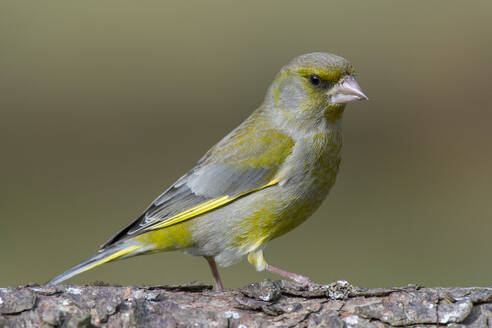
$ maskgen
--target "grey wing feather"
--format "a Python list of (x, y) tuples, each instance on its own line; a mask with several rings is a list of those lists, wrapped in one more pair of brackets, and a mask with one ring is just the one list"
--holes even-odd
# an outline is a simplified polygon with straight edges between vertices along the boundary
[[(261, 167), (248, 169), (241, 172), (234, 171), (234, 168), (226, 168), (219, 164), (212, 164), (195, 171), (190, 172), (162, 194), (148, 207), (140, 217), (131, 224), (121, 230), (102, 246), (102, 249), (120, 240), (132, 237), (155, 223), (160, 222), (177, 214), (187, 209), (198, 205), (210, 199), (223, 195), (234, 195), (242, 193), (257, 187), (260, 180), (264, 180), (265, 176), (269, 176), (273, 175), (272, 168)], [(184, 183), (182, 179), (186, 179)]]

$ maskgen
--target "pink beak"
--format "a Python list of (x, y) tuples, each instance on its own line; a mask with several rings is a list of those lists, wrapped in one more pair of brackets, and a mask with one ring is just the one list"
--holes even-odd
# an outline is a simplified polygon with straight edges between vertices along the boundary
[(332, 88), (330, 90), (327, 94), (329, 97), (330, 103), (335, 104), (340, 104), (370, 99), (362, 92), (361, 88), (355, 79), (353, 75), (347, 75), (338, 83)]

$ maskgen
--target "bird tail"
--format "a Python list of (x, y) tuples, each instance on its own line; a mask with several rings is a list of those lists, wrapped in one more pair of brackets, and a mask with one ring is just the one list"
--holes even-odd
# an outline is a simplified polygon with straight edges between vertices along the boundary
[(49, 285), (53, 285), (57, 284), (83, 272), (87, 271), (102, 264), (112, 261), (132, 256), (139, 254), (142, 247), (142, 245), (130, 241), (132, 240), (127, 240), (127, 241), (115, 244), (101, 250), (91, 257), (73, 267), (58, 275), (47, 283)]

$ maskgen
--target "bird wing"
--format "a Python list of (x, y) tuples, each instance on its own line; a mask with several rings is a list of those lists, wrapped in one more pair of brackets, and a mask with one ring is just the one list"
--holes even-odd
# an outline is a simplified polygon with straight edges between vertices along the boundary
[(243, 196), (276, 184), (280, 181), (276, 176), (282, 163), (291, 152), (294, 142), (289, 136), (273, 129), (257, 127), (251, 118), (234, 130), (204, 155), (195, 167), (177, 181), (161, 195), (155, 199), (139, 218), (121, 230), (103, 245), (103, 248), (123, 239), (129, 238), (152, 230), (161, 229), (190, 219), (225, 205)]

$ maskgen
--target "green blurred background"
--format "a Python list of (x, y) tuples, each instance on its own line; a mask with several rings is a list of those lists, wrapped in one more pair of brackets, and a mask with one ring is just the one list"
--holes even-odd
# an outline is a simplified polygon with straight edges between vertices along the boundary
[[(490, 285), (492, 281), (492, 146), (492, 1), (370, 1), (344, 1), (2, 1), (0, 5), (0, 286), (15, 285), (32, 281), (43, 282), (94, 253), (106, 239), (141, 213), (151, 200), (195, 164), (204, 152), (252, 112), (262, 101), (266, 89), (280, 67), (294, 57), (307, 52), (328, 51), (348, 58), (357, 67), (359, 84), (372, 100), (349, 105), (344, 118), (344, 152), (340, 177), (323, 207), (304, 225), (268, 245), (266, 257), (273, 264), (304, 274), (325, 283), (341, 278), (362, 286), (384, 286), (417, 283), (428, 285)], [(205, 260), (174, 252), (141, 257), (108, 264), (69, 280), (75, 284), (97, 280), (126, 284), (181, 283), (193, 280), (212, 282)], [(236, 287), (274, 275), (256, 272), (246, 262), (221, 270), (226, 287)]]

